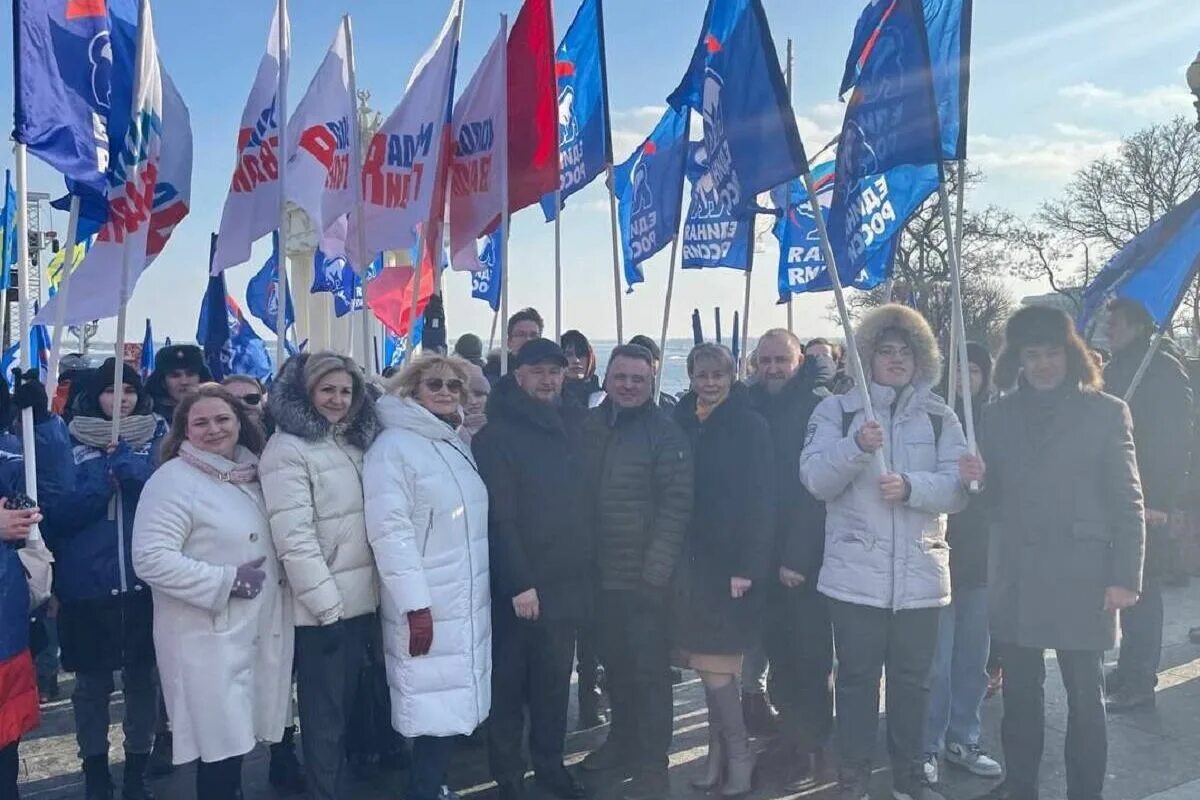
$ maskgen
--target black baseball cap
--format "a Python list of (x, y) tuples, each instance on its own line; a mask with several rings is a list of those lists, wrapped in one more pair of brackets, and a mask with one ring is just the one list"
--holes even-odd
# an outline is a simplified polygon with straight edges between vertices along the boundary
[(515, 354), (514, 363), (514, 368), (539, 364), (547, 362), (555, 363), (562, 367), (566, 367), (568, 362), (561, 347), (551, 340), (544, 338), (538, 338), (527, 341)]

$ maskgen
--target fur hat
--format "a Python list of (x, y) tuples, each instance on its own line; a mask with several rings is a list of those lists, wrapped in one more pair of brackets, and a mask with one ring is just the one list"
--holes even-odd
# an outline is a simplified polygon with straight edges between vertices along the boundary
[(205, 362), (203, 352), (197, 345), (172, 345), (160, 349), (157, 353), (155, 359), (154, 372), (165, 375), (177, 370), (184, 370), (197, 374), (203, 383), (211, 380), (211, 374)]
[(906, 340), (914, 355), (915, 370), (914, 383), (922, 383), (929, 386), (934, 386), (941, 377), (941, 356), (936, 339), (928, 323), (919, 313), (910, 307), (898, 304), (887, 304), (874, 309), (866, 314), (855, 333), (856, 342), (864, 369), (869, 373), (872, 356), (885, 336), (898, 333)]
[(1086, 389), (1098, 389), (1103, 385), (1100, 373), (1089, 353), (1086, 345), (1076, 331), (1073, 321), (1063, 310), (1051, 306), (1031, 305), (1018, 309), (1005, 324), (1005, 344), (995, 364), (995, 376), (997, 387), (1002, 390), (1010, 388), (1015, 384), (1020, 365), (1020, 353), (1023, 348), (1039, 346), (1060, 346), (1066, 349), (1068, 361), (1068, 380)]

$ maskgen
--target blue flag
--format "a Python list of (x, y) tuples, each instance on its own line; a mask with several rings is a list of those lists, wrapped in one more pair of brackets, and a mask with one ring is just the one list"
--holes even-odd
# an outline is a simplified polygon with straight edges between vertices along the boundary
[[(267, 328), (278, 335), (277, 327), (279, 303), (279, 237), (277, 231), (273, 235), (273, 248), (270, 256), (256, 275), (251, 278), (247, 285), (246, 292), (247, 307), (251, 314), (263, 322)], [(295, 314), (289, 286), (286, 299), (285, 322), (286, 329), (290, 329), (295, 323)], [(285, 343), (291, 348), (285, 334)]]
[(1112, 258), (1084, 291), (1082, 308), (1078, 322), (1079, 330), (1084, 330), (1093, 316), (1110, 298), (1117, 297), (1135, 300), (1141, 303), (1160, 328), (1174, 315), (1182, 296), (1200, 270), (1200, 191), (1158, 220), (1127, 244)]
[[(48, 363), (51, 346), (51, 338), (45, 325), (33, 325), (30, 330), (30, 341), (35, 361), (35, 366), (43, 382), (47, 382), (49, 370)], [(0, 359), (0, 372), (12, 388), (12, 370), (21, 364), (20, 342), (19, 338), (4, 351)]]
[[(383, 369), (401, 366), (406, 360), (406, 337), (396, 335), (385, 328), (386, 334), (384, 346), (384, 358)], [(413, 334), (413, 349), (421, 344), (423, 339), (424, 317), (419, 316)]]
[(501, 284), (503, 267), (502, 260), (502, 230), (499, 226), (496, 231), (485, 238), (479, 253), (479, 261), (485, 268), (472, 274), (472, 298), (486, 301), (493, 311), (498, 311), (500, 306)]
[(272, 361), (265, 344), (246, 319), (235, 299), (225, 291), (224, 274), (210, 278), (208, 289), (202, 302), (197, 329), (197, 338), (204, 350), (206, 362), (216, 381), (232, 374), (246, 374), (265, 381), (273, 375)]
[(687, 105), (701, 113), (714, 192), (737, 213), (744, 216), (758, 193), (765, 192), (803, 173), (807, 161), (761, 0), (710, 0), (698, 43), (684, 79), (666, 100), (676, 109)]
[(18, 253), (17, 246), (17, 219), (18, 209), (17, 198), (11, 182), (10, 170), (5, 170), (5, 197), (3, 207), (0, 211), (0, 274), (0, 290), (7, 290), (11, 284), (11, 271), (17, 262)]
[[(608, 110), (602, 4), (602, 0), (584, 0), (556, 51), (555, 68), (557, 79), (561, 200), (564, 204), (567, 198), (590, 183), (612, 160), (610, 127)], [(547, 221), (552, 221), (556, 214), (554, 193), (549, 193), (540, 201)]]
[(627, 160), (614, 169), (614, 186), (618, 201), (618, 224), (621, 235), (625, 278), (630, 292), (634, 285), (644, 280), (641, 264), (663, 248), (678, 234), (682, 205), (683, 181), (687, 163), (690, 109), (677, 110), (668, 108), (650, 135)]
[(748, 268), (753, 232), (753, 218), (740, 218), (736, 215), (728, 197), (720, 194), (708, 168), (706, 145), (702, 142), (690, 142), (686, 170), (686, 174), (691, 187), (691, 198), (684, 226), (681, 265), (686, 269), (725, 267), (742, 270)]
[(83, 2), (79, 0), (16, 0), (13, 5), (17, 47), (14, 139), (27, 145), (29, 152), (64, 174), (69, 182), (77, 182), (102, 196), (106, 191), (105, 175), (111, 161), (124, 142), (130, 119), (138, 10), (137, 0), (107, 0), (103, 2)]
[(147, 317), (145, 325), (145, 330), (139, 366), (139, 373), (143, 381), (149, 378), (154, 369), (156, 352), (152, 329), (152, 325), (151, 320)]
[[(894, 203), (887, 174), (897, 167), (931, 167), (937, 172), (936, 188), (941, 178), (941, 143), (922, 12), (918, 0), (890, 0), (880, 19), (863, 60), (846, 111), (839, 143), (828, 230), (843, 284), (858, 283), (875, 250), (891, 246), (890, 237), (900, 230), (907, 215)], [(877, 4), (866, 9), (864, 16), (877, 12)]]
[[(328, 292), (333, 296), (335, 316), (340, 318), (353, 311), (357, 311), (363, 309), (363, 282), (345, 257), (340, 256), (328, 258), (318, 246), (314, 260), (314, 277), (310, 293)], [(381, 253), (368, 267), (367, 274), (368, 282), (376, 276), (383, 267), (383, 258)]]

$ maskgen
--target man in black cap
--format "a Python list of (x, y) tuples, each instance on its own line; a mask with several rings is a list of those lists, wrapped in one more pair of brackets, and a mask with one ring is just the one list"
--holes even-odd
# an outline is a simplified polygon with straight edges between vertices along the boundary
[(525, 710), (530, 717), (529, 748), (537, 783), (553, 795), (570, 800), (585, 796), (581, 786), (562, 764), (576, 627), (588, 617), (592, 555), (590, 529), (580, 517), (584, 494), (580, 426), (583, 410), (560, 400), (567, 359), (558, 344), (540, 337), (525, 342), (514, 359), (514, 370), (496, 384), (487, 403), (487, 425), (473, 438), (472, 447), (489, 493), (490, 566), (493, 603), (493, 696), (489, 732), (491, 771), (500, 788), (500, 800), (520, 800), (524, 795), (525, 763), (522, 752)]
[(156, 355), (153, 373), (147, 381), (145, 389), (154, 402), (154, 412), (166, 420), (170, 424), (176, 407), (181, 399), (196, 388), (201, 383), (211, 381), (212, 376), (205, 362), (203, 351), (196, 345), (172, 345), (159, 350)]

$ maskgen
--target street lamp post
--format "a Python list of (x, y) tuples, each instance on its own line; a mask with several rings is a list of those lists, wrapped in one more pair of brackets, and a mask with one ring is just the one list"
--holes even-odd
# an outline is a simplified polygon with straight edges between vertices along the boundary
[(1196, 98), (1195, 105), (1197, 112), (1197, 123), (1196, 128), (1200, 131), (1200, 53), (1198, 53), (1196, 58), (1189, 67), (1186, 74), (1187, 82), (1190, 90)]

